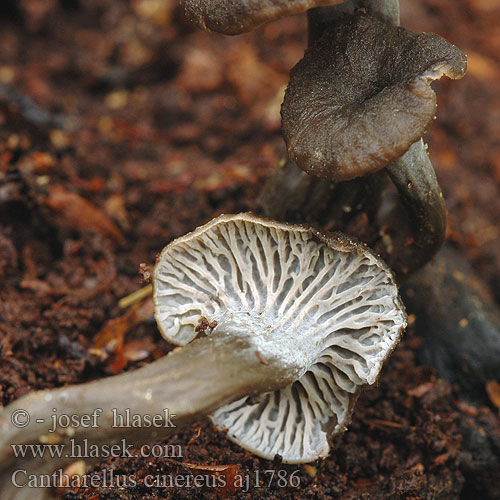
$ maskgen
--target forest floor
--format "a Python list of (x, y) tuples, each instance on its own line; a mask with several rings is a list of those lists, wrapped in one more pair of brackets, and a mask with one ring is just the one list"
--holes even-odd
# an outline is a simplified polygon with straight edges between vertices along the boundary
[[(140, 263), (150, 267), (165, 244), (217, 215), (252, 210), (260, 187), (284, 153), (279, 110), (289, 71), (303, 55), (307, 28), (303, 15), (272, 23), (244, 36), (230, 37), (199, 32), (184, 19), (174, 0), (86, 0), (45, 1), (25, 0), (0, 5), (0, 364), (0, 402), (5, 405), (30, 391), (78, 383), (130, 370), (161, 357), (171, 349), (147, 317), (147, 307), (129, 312), (119, 307), (119, 300), (141, 287)], [(259, 459), (230, 442), (207, 422), (200, 422), (173, 435), (167, 443), (181, 445), (184, 455), (174, 461), (138, 457), (110, 459), (94, 469), (101, 478), (110, 467), (116, 475), (135, 475), (138, 487), (83, 489), (66, 493), (66, 499), (217, 498), (234, 493), (226, 488), (146, 488), (140, 481), (147, 474), (185, 474), (185, 462), (207, 465), (232, 464), (252, 478), (260, 473), (262, 484), (236, 490), (236, 498), (353, 499), (500, 499), (500, 471), (480, 469), (477, 457), (460, 445), (470, 425), (500, 437), (498, 410), (493, 403), (478, 408), (462, 400), (458, 389), (437, 378), (431, 368), (418, 365), (415, 354), (422, 342), (411, 328), (384, 368), (378, 386), (362, 394), (348, 431), (336, 441), (330, 458), (308, 466), (284, 465)], [(438, 81), (434, 86), (438, 94), (438, 116), (426, 139), (447, 201), (449, 216), (448, 240), (465, 255), (496, 301), (500, 303), (500, 1), (491, 0), (402, 0), (402, 25), (417, 31), (436, 31), (469, 54), (468, 76), (460, 82)], [(298, 484), (280, 483), (270, 470), (288, 479), (295, 470)]]

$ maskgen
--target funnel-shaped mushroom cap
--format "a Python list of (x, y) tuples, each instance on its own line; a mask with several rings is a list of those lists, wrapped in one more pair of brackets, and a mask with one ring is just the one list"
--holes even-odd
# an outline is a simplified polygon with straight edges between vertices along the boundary
[(466, 68), (466, 57), (458, 48), (435, 34), (425, 33), (419, 35), (363, 14), (339, 18), (321, 39), (309, 49), (292, 71), (290, 81), (282, 107), (283, 131), (290, 158), (309, 174), (337, 181), (347, 180), (381, 169), (404, 154), (410, 146), (421, 138), (435, 115), (436, 97), (429, 83), (445, 75), (454, 79), (463, 78)]
[(160, 330), (169, 341), (184, 344), (192, 340), (200, 317), (217, 322), (216, 330), (232, 335), (250, 334), (255, 340), (255, 355), (266, 365), (266, 353), (303, 366), (296, 382), (278, 391), (240, 400), (220, 408), (212, 418), (219, 427), (227, 430), (230, 438), (260, 456), (271, 459), (278, 453), (288, 463), (306, 462), (326, 456), (329, 450), (328, 436), (343, 431), (361, 387), (375, 382), (383, 363), (398, 342), (406, 323), (406, 316), (391, 271), (367, 248), (339, 235), (326, 237), (310, 229), (262, 219), (249, 214), (222, 216), (168, 245), (159, 257), (155, 271), (155, 314)]
[(184, 7), (186, 17), (196, 24), (201, 29), (218, 32), (228, 35), (235, 35), (250, 31), (264, 23), (282, 18), (287, 16), (304, 12), (312, 8), (341, 3), (345, 0), (180, 0)]

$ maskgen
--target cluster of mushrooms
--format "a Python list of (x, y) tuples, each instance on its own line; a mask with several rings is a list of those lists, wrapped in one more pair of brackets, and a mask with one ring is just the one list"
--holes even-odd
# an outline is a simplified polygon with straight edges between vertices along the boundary
[[(50, 416), (53, 407), (70, 414), (91, 414), (95, 407), (104, 409), (98, 429), (57, 430), (58, 443), (86, 440), (94, 444), (126, 441), (139, 444), (163, 438), (168, 429), (112, 428), (111, 408), (129, 408), (132, 414), (158, 414), (168, 407), (177, 428), (206, 415), (231, 439), (261, 457), (300, 464), (328, 456), (332, 438), (345, 430), (361, 389), (377, 380), (381, 367), (399, 341), (406, 326), (406, 314), (396, 286), (396, 279), (417, 269), (431, 259), (444, 240), (446, 217), (444, 201), (422, 138), (435, 115), (436, 101), (430, 82), (444, 75), (454, 79), (463, 77), (467, 63), (463, 52), (435, 34), (415, 34), (399, 26), (398, 0), (182, 0), (186, 15), (201, 28), (234, 36), (281, 17), (308, 11), (309, 45), (302, 60), (293, 68), (282, 108), (283, 132), (289, 158), (268, 182), (261, 199), (261, 211), (267, 218), (250, 214), (224, 215), (169, 244), (158, 258), (153, 278), (155, 318), (165, 339), (183, 347), (137, 371), (86, 384), (29, 394), (0, 412), (1, 498), (33, 498), (33, 490), (11, 488), (10, 474), (19, 466), (9, 452), (11, 443), (38, 443), (47, 438), (48, 419), (17, 430), (11, 425), (10, 415), (20, 408), (39, 416)], [(395, 183), (403, 209), (386, 208), (384, 212), (402, 230), (387, 242), (388, 267), (372, 250), (340, 233), (323, 233), (306, 225), (290, 224), (283, 215), (288, 199), (322, 198), (315, 204), (321, 212), (341, 190), (348, 190), (354, 178), (376, 183), (381, 172)], [(67, 465), (69, 459), (23, 459), (23, 467), (38, 473)]]

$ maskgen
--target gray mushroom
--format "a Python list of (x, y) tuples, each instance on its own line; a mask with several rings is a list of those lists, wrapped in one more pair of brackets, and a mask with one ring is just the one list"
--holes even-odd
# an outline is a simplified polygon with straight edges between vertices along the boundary
[[(218, 409), (211, 417), (218, 427), (227, 430), (229, 438), (258, 455), (270, 459), (279, 454), (285, 463), (301, 463), (328, 456), (330, 437), (344, 431), (360, 389), (375, 382), (384, 361), (397, 344), (405, 326), (405, 313), (390, 271), (369, 249), (339, 235), (326, 236), (307, 228), (270, 221), (247, 214), (223, 216), (168, 245), (159, 257), (155, 272), (154, 298), (156, 320), (166, 340), (182, 345), (192, 341), (200, 317), (216, 325), (212, 334), (224, 333), (233, 338), (251, 335), (255, 346), (255, 355), (263, 364), (284, 363), (300, 367), (293, 384), (249, 399), (245, 397)], [(276, 354), (268, 360), (266, 352)]]
[(181, 0), (187, 18), (196, 24), (201, 29), (218, 32), (228, 35), (235, 35), (250, 31), (262, 24), (287, 16), (304, 12), (315, 7), (341, 3), (345, 0)]
[[(365, 247), (339, 234), (327, 236), (307, 227), (288, 225), (245, 214), (220, 217), (169, 244), (162, 252), (154, 272), (154, 296), (157, 321), (164, 336), (175, 343), (187, 345), (144, 367), (131, 372), (84, 384), (28, 394), (0, 411), (0, 499), (33, 500), (49, 497), (50, 491), (14, 487), (10, 476), (21, 467), (32, 475), (49, 474), (71, 462), (71, 457), (63, 455), (52, 459), (26, 455), (20, 464), (11, 453), (11, 444), (38, 444), (48, 437), (67, 447), (74, 443), (90, 447), (125, 442), (139, 446), (149, 441), (163, 438), (168, 433), (201, 417), (212, 414), (217, 426), (228, 429), (229, 437), (259, 455), (270, 458), (279, 453), (286, 462), (306, 462), (328, 455), (330, 438), (345, 428), (361, 388), (375, 382), (384, 361), (398, 343), (406, 324), (406, 315), (391, 272), (380, 259)], [(97, 429), (81, 426), (51, 430), (54, 408), (70, 416), (90, 415), (99, 407), (101, 415)], [(113, 424), (113, 409), (126, 409), (135, 417), (161, 415), (162, 429), (145, 426), (122, 428)], [(20, 410), (36, 417), (27, 427), (15, 428), (10, 418)], [(202, 318), (214, 330), (205, 337), (194, 338)], [(175, 428), (166, 419), (165, 408), (172, 415)]]
[[(379, 2), (380, 18), (362, 13), (345, 14), (356, 2), (351, 2), (322, 9), (328, 22), (318, 22), (319, 14), (309, 17), (315, 20), (314, 41), (303, 58), (293, 69), (282, 107), (283, 133), (290, 158), (308, 174), (339, 182), (353, 179), (385, 168), (398, 190), (410, 225), (404, 230), (399, 230), (387, 247), (390, 265), (397, 274), (406, 275), (419, 268), (431, 259), (444, 241), (446, 226), (446, 206), (422, 138), (435, 116), (437, 98), (429, 83), (444, 76), (454, 79), (462, 78), (466, 70), (466, 56), (456, 47), (437, 35), (428, 33), (418, 35), (387, 21), (397, 22), (397, 13), (392, 2)], [(401, 209), (393, 213), (392, 221), (401, 221)], [(372, 1), (356, 3), (371, 5)]]
[(436, 96), (429, 83), (445, 75), (454, 79), (463, 77), (466, 69), (465, 55), (456, 47), (437, 35), (424, 33), (419, 35), (387, 23), (368, 15), (359, 14), (342, 16), (330, 25), (328, 30), (306, 53), (304, 57), (293, 69), (282, 107), (283, 133), (290, 158), (310, 174), (339, 182), (355, 178), (383, 168), (401, 156), (422, 137), (435, 116)]

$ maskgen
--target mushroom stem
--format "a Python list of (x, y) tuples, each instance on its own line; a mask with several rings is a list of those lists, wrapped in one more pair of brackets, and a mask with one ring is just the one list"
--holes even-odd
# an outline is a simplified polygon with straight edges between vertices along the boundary
[(287, 158), (270, 175), (257, 200), (257, 212), (266, 217), (273, 219), (297, 223), (302, 223), (306, 222), (324, 227), (334, 227), (339, 230), (345, 230), (351, 220), (361, 213), (365, 213), (370, 221), (374, 220), (380, 205), (383, 191), (387, 182), (387, 177), (382, 171), (339, 184), (309, 175)]
[[(92, 449), (96, 446), (124, 443), (139, 446), (154, 440), (160, 440), (177, 428), (206, 415), (223, 405), (248, 395), (253, 395), (282, 388), (298, 378), (304, 368), (277, 356), (273, 351), (268, 352), (259, 342), (259, 351), (256, 355), (256, 343), (250, 334), (232, 336), (216, 330), (212, 335), (195, 341), (140, 369), (120, 375), (80, 385), (30, 393), (0, 411), (0, 499), (36, 500), (50, 497), (50, 490), (45, 488), (18, 488), (13, 482), (13, 475), (18, 469), (34, 475), (48, 474), (77, 460), (64, 455), (74, 449)], [(43, 458), (28, 456), (15, 460), (12, 445), (40, 444), (49, 441), (64, 445), (64, 454), (58, 458)], [(60, 428), (51, 433), (55, 415), (67, 415), (79, 418), (92, 415), (99, 410), (96, 427), (81, 425), (66, 429)], [(123, 416), (127, 411), (131, 417), (145, 422), (146, 415), (158, 415), (158, 426), (122, 427), (115, 424), (120, 421), (113, 417), (113, 410)], [(14, 427), (15, 415), (29, 415), (29, 425)], [(24, 473), (17, 473), (18, 483), (26, 483), (29, 477)]]
[(459, 385), (461, 396), (479, 406), (487, 404), (487, 394), (485, 390), (489, 381), (499, 380), (500, 340), (500, 311), (485, 286), (475, 274), (469, 263), (450, 245), (445, 244), (433, 261), (405, 283), (404, 290), (404, 300), (410, 312), (416, 315), (415, 332), (425, 340), (418, 353), (421, 362), (435, 369), (439, 377)]
[[(281, 220), (296, 221), (310, 221), (319, 222), (332, 199), (337, 199), (346, 187), (351, 193), (366, 191), (366, 182), (359, 183), (354, 186), (350, 183), (345, 183), (337, 189), (335, 183), (307, 175), (293, 162), (287, 158), (271, 175), (267, 181), (257, 201), (258, 211), (267, 217)], [(347, 13), (353, 14), (357, 9), (365, 9), (372, 14), (394, 24), (399, 24), (399, 0), (348, 0), (342, 3), (311, 9), (307, 12), (308, 16), (308, 46), (312, 45), (321, 35), (331, 22), (340, 16)], [(375, 186), (369, 185), (370, 198), (368, 205), (375, 205), (380, 197), (382, 185), (379, 181)], [(330, 216), (338, 219), (338, 212), (328, 211)]]
[[(417, 270), (432, 258), (444, 242), (446, 229), (446, 206), (433, 167), (425, 148), (423, 141), (419, 140), (411, 146), (404, 155), (386, 167), (388, 174), (398, 190), (403, 204), (407, 212), (408, 218), (406, 226), (401, 224), (401, 214), (392, 211), (392, 222), (398, 224), (398, 232), (391, 238), (385, 238), (388, 263), (396, 273), (405, 275)], [(339, 16), (353, 13), (358, 9), (363, 8), (369, 13), (395, 25), (399, 25), (399, 0), (350, 0), (341, 4), (309, 10), (309, 46), (317, 41)]]
[[(420, 268), (432, 258), (442, 245), (445, 239), (446, 229), (446, 206), (434, 169), (427, 152), (424, 142), (420, 140), (412, 145), (404, 155), (386, 167), (387, 172), (398, 190), (401, 201), (408, 214), (410, 225), (410, 236), (399, 230), (392, 242), (390, 263), (393, 270), (399, 274), (408, 274)], [(394, 219), (400, 220), (402, 216), (394, 214)]]
[(282, 163), (274, 170), (264, 186), (257, 200), (258, 210), (263, 215), (272, 219), (292, 221), (299, 220), (304, 223), (306, 214), (310, 220), (317, 221), (321, 213), (325, 211), (328, 201), (335, 186), (335, 182), (329, 182), (307, 174), (289, 159), (284, 159)]
[(309, 46), (321, 36), (329, 24), (343, 14), (352, 14), (361, 9), (366, 10), (369, 14), (382, 19), (390, 23), (397, 25), (399, 24), (400, 15), (399, 0), (348, 0), (343, 3), (324, 7), (315, 8), (308, 11), (308, 26), (309, 34), (308, 44)]

